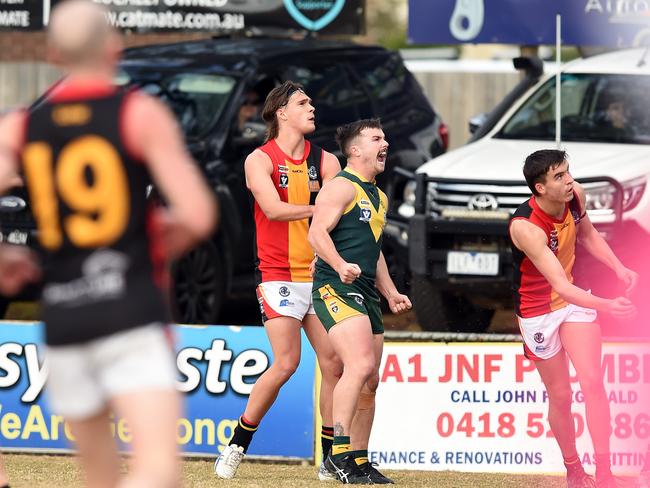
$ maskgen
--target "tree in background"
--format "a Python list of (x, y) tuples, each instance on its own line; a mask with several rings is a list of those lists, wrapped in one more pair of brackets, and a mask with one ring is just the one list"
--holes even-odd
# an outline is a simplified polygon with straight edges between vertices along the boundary
[(378, 44), (389, 49), (397, 50), (408, 46), (407, 41), (407, 24), (408, 0), (366, 0), (367, 41)]

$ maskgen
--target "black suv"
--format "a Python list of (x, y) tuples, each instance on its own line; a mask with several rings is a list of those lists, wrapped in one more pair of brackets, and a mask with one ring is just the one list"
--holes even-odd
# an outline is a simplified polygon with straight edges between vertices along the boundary
[[(243, 163), (246, 155), (263, 142), (265, 129), (261, 120), (241, 121), (240, 110), (252, 93), (261, 101), (274, 86), (288, 79), (301, 83), (314, 102), (317, 130), (308, 138), (323, 148), (337, 154), (334, 135), (337, 126), (361, 118), (380, 117), (390, 144), (389, 161), (379, 183), (389, 195), (403, 190), (393, 186), (395, 166), (413, 170), (425, 161), (444, 152), (447, 147), (447, 129), (432, 108), (398, 54), (381, 48), (309, 38), (299, 40), (264, 37), (239, 38), (222, 37), (214, 39), (132, 48), (125, 51), (118, 80), (121, 84), (135, 86), (159, 97), (171, 107), (181, 124), (189, 148), (219, 198), (222, 215), (220, 229), (214, 237), (176, 263), (173, 269), (172, 296), (177, 321), (184, 323), (217, 323), (224, 300), (244, 293), (251, 294), (254, 286), (254, 226), (249, 195), (244, 182)], [(32, 241), (34, 231), (24, 194), (13, 193), (0, 201), (0, 222), (3, 239), (20, 244)], [(406, 286), (407, 256), (395, 252), (405, 229), (388, 221), (384, 251), (399, 286)]]

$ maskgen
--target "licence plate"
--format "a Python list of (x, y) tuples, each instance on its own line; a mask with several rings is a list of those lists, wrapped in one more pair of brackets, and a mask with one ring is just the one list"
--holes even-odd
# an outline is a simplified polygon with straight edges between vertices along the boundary
[(0, 242), (3, 242), (11, 244), (20, 245), (26, 245), (28, 241), (28, 233), (25, 231), (13, 230), (9, 232), (0, 232)]
[(471, 252), (449, 251), (447, 255), (447, 274), (479, 275), (494, 276), (499, 274), (499, 253)]

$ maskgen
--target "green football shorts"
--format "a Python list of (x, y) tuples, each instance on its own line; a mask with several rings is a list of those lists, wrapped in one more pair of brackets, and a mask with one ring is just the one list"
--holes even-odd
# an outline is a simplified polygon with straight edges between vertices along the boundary
[(380, 305), (380, 301), (376, 298), (367, 296), (362, 293), (355, 286), (338, 283), (337, 285), (325, 284), (313, 290), (312, 295), (314, 309), (318, 317), (328, 332), (333, 327), (344, 320), (354, 316), (367, 315), (370, 321), (373, 334), (384, 334), (383, 316)]

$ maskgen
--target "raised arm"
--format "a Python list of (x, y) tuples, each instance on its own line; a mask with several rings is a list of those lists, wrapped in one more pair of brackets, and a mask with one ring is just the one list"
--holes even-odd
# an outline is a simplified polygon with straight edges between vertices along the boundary
[(354, 200), (355, 192), (353, 185), (343, 178), (335, 178), (323, 186), (317, 197), (313, 219), (309, 230), (308, 239), (315, 252), (338, 273), (342, 282), (348, 284), (354, 281), (362, 272), (356, 263), (347, 263), (337, 251), (329, 233), (335, 227), (346, 208)]
[[(580, 243), (590, 254), (614, 271), (619, 279), (624, 282), (628, 294), (634, 289), (638, 282), (639, 277), (637, 273), (625, 267), (620, 261), (607, 243), (593, 225), (586, 212), (585, 212), (578, 225), (578, 231), (577, 236)], [(586, 197), (583, 189), (579, 184), (574, 183), (575, 190), (581, 202), (581, 208), (585, 208)]]
[(524, 220), (514, 220), (511, 224), (510, 231), (511, 237), (516, 247), (525, 253), (540, 273), (544, 276), (551, 286), (565, 301), (582, 307), (595, 309), (609, 313), (616, 317), (627, 318), (635, 315), (636, 309), (630, 301), (622, 297), (610, 300), (595, 296), (570, 283), (561, 264), (551, 250), (547, 247), (546, 236), (543, 231), (533, 224)]
[(247, 157), (244, 165), (246, 181), (247, 186), (250, 190), (259, 206), (269, 220), (282, 221), (293, 221), (308, 218), (313, 215), (313, 206), (292, 204), (282, 201), (274, 185), (271, 177), (273, 169), (272, 163), (268, 155), (260, 150), (256, 150)]

